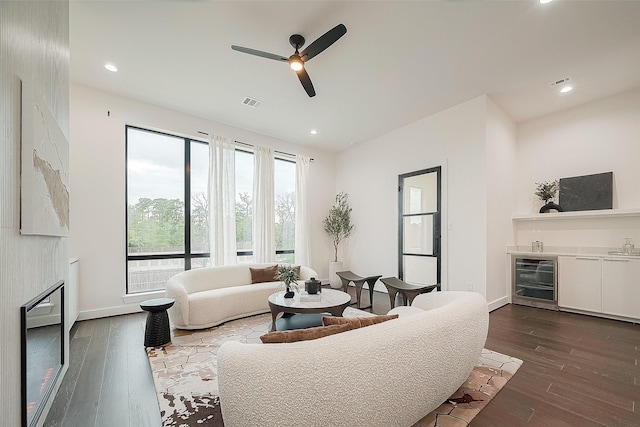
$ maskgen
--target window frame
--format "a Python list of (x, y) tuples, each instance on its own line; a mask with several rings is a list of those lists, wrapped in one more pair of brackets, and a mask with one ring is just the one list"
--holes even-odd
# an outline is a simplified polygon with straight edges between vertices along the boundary
[[(191, 262), (193, 258), (206, 258), (210, 256), (210, 252), (195, 253), (191, 253), (191, 145), (192, 142), (201, 143), (208, 145), (208, 142), (141, 127), (132, 125), (125, 125), (125, 240), (126, 272), (126, 294), (131, 295), (144, 292), (129, 292), (129, 261), (163, 260), (164, 259), (184, 259), (184, 270), (191, 270)], [(133, 255), (129, 254), (129, 234), (128, 209), (129, 205), (128, 184), (129, 180), (128, 171), (128, 167), (129, 129), (134, 129), (139, 131), (162, 135), (174, 138), (182, 139), (184, 152), (184, 237), (184, 251), (180, 253)]]
[[(129, 261), (138, 261), (176, 259), (184, 260), (184, 270), (191, 270), (193, 259), (210, 258), (210, 251), (193, 253), (191, 249), (191, 197), (191, 142), (209, 145), (209, 142), (185, 136), (176, 135), (166, 132), (125, 124), (125, 204), (124, 208), (125, 230), (125, 291), (127, 295), (133, 295), (146, 292), (147, 291), (129, 292)], [(129, 218), (128, 213), (129, 201), (128, 186), (129, 178), (128, 167), (129, 129), (182, 139), (184, 148), (184, 246), (184, 252), (176, 253), (136, 255), (129, 254)], [(236, 257), (253, 255), (253, 250), (236, 250)], [(295, 249), (276, 250), (275, 255), (295, 254)], [(283, 156), (279, 156), (274, 159), (296, 164), (295, 160), (287, 159)], [(241, 151), (254, 155), (252, 150), (236, 147), (235, 151)]]

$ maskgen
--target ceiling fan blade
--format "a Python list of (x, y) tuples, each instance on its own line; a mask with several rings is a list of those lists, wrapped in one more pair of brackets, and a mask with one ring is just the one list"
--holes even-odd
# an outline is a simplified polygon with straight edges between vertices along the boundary
[(235, 45), (233, 45), (230, 47), (234, 50), (245, 53), (265, 58), (280, 61), (287, 62), (289, 58), (278, 55), (262, 51), (244, 47)]
[(312, 83), (308, 74), (304, 68), (303, 69), (297, 72), (298, 77), (302, 85), (309, 96), (310, 97), (312, 97), (316, 95), (316, 93)]
[(343, 24), (339, 24), (333, 28), (317, 39), (313, 42), (305, 49), (299, 54), (305, 62), (311, 59), (323, 51), (334, 43), (345, 34), (346, 34), (347, 30)]

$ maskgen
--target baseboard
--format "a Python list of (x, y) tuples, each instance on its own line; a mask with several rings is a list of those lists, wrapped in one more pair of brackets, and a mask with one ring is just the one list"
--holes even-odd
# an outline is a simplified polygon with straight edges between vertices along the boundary
[(77, 319), (78, 321), (95, 319), (134, 313), (141, 312), (142, 310), (139, 305), (135, 304), (130, 304), (132, 305), (121, 306), (102, 309), (80, 311)]
[(488, 308), (490, 312), (495, 310), (506, 305), (510, 303), (508, 295), (504, 297), (500, 298), (489, 303), (488, 304)]
[(577, 314), (586, 315), (603, 318), (633, 323), (636, 324), (640, 324), (640, 319), (632, 318), (610, 314), (592, 312), (583, 310), (560, 307), (559, 306), (558, 311), (567, 312)]
[[(107, 308), (103, 309), (89, 310), (79, 312), (77, 320), (80, 321), (114, 316), (141, 312), (142, 310), (138, 304), (130, 304), (130, 305)], [(506, 296), (488, 303), (488, 308), (490, 312), (508, 304), (509, 304), (509, 297)], [(373, 290), (377, 292), (387, 293), (385, 289), (378, 289), (377, 287)]]

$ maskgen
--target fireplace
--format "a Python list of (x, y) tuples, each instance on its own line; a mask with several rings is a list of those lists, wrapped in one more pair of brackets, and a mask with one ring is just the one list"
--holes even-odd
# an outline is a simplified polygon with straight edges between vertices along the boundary
[(22, 427), (36, 426), (38, 422), (61, 373), (65, 358), (64, 293), (64, 281), (60, 281), (21, 307), (21, 350), (22, 358), (21, 362), (22, 376)]

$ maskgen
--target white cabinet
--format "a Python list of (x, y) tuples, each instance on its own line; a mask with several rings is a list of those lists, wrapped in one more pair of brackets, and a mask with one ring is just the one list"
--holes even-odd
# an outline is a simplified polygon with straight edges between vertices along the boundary
[(602, 304), (603, 312), (615, 315), (636, 318), (640, 319), (640, 260), (628, 259), (611, 259), (605, 258), (602, 262)]
[(597, 257), (558, 257), (558, 306), (566, 308), (588, 311), (600, 313), (602, 309), (601, 259)]
[(571, 309), (627, 318), (640, 319), (640, 260), (631, 258), (589, 257), (577, 257), (563, 256), (558, 258), (558, 306), (562, 308)]

